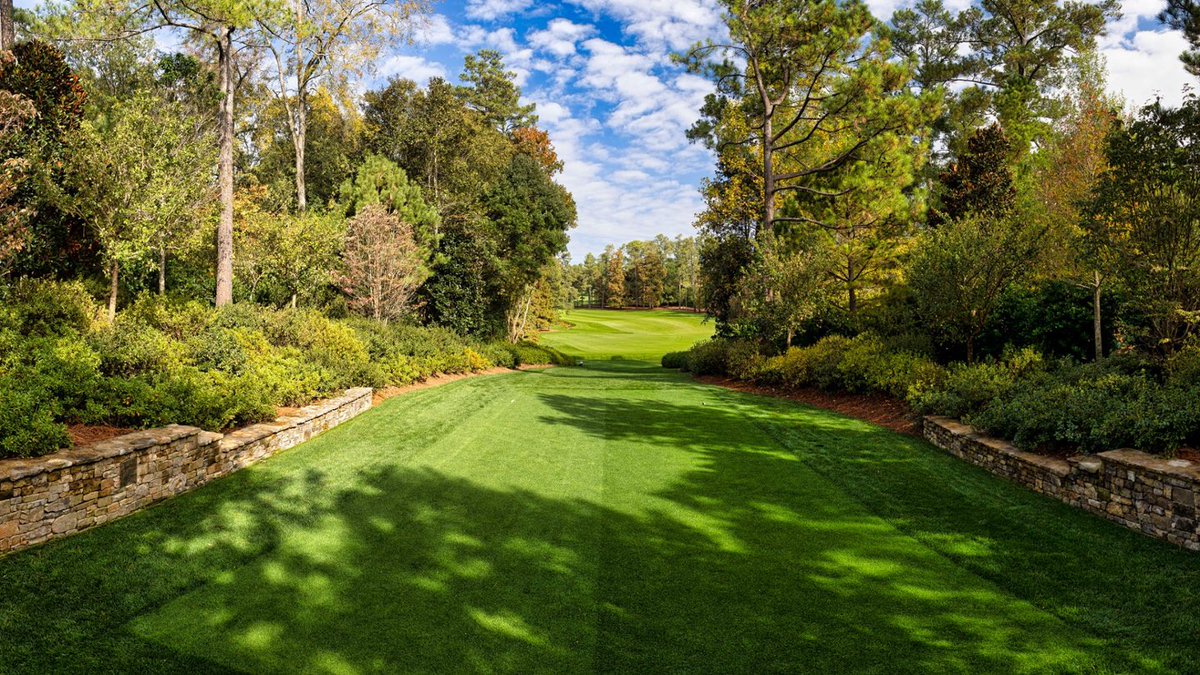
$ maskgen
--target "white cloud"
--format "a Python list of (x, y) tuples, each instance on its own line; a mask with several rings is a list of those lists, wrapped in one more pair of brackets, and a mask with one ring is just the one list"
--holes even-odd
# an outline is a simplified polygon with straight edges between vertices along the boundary
[[(472, 23), (457, 26), (436, 15), (422, 37), (426, 45), (452, 45), (465, 52), (485, 48), (499, 50), (538, 109), (540, 125), (548, 131), (565, 166), (559, 180), (576, 196), (581, 226), (572, 232), (571, 250), (576, 256), (631, 239), (692, 232), (695, 215), (703, 206), (698, 190), (699, 179), (713, 171), (713, 158), (707, 150), (687, 142), (684, 132), (694, 122), (711, 82), (683, 72), (671, 63), (668, 55), (707, 38), (721, 39), (725, 33), (717, 0), (565, 0), (575, 8), (531, 0), (466, 0), (466, 16)], [(1188, 45), (1178, 32), (1164, 30), (1154, 19), (1166, 0), (1123, 0), (1123, 18), (1113, 22), (1099, 46), (1108, 63), (1110, 89), (1123, 92), (1130, 105), (1139, 105), (1159, 94), (1167, 104), (1178, 104), (1183, 87), (1194, 82), (1176, 58)], [(421, 79), (461, 67), (458, 55), (441, 59), (447, 66), (418, 57), (391, 59), (381, 69)], [(520, 35), (512, 26), (511, 16), (519, 11), (525, 19), (550, 13), (549, 22)], [(896, 8), (913, 5), (914, 0), (867, 0), (877, 16), (886, 20)], [(965, 9), (973, 0), (945, 0), (951, 10)], [(598, 29), (613, 21), (619, 23), (622, 34)], [(491, 23), (509, 16), (510, 22)]]
[(596, 14), (606, 14), (615, 18), (622, 23), (623, 30), (646, 46), (664, 46), (673, 50), (684, 50), (695, 42), (724, 33), (720, 9), (715, 0), (568, 0), (573, 4), (580, 6)]
[(431, 62), (422, 57), (407, 55), (392, 55), (378, 69), (379, 75), (383, 77), (400, 77), (410, 79), (422, 84), (432, 77), (446, 77), (446, 71), (442, 64)]
[(1178, 57), (1189, 46), (1180, 31), (1140, 31), (1120, 43), (1102, 48), (1101, 52), (1107, 61), (1110, 91), (1123, 92), (1129, 106), (1138, 107), (1160, 96), (1167, 105), (1177, 105), (1182, 101), (1184, 85), (1196, 84), (1195, 78), (1187, 73)]
[(468, 0), (465, 11), (467, 16), (473, 19), (491, 21), (528, 9), (533, 4), (531, 0)]
[(1113, 46), (1125, 40), (1127, 35), (1137, 30), (1140, 21), (1147, 20), (1157, 23), (1156, 16), (1167, 7), (1167, 0), (1122, 0), (1121, 5), (1122, 18), (1107, 24), (1107, 34), (1100, 38), (1101, 47)]
[(557, 18), (549, 23), (546, 29), (532, 32), (528, 36), (528, 42), (532, 47), (546, 51), (555, 56), (561, 58), (571, 56), (577, 53), (576, 45), (580, 40), (593, 34), (596, 30), (593, 26), (585, 24), (577, 24), (567, 19)]
[(416, 41), (423, 45), (431, 46), (445, 44), (453, 44), (457, 39), (447, 18), (440, 14), (433, 14), (428, 20), (417, 32)]

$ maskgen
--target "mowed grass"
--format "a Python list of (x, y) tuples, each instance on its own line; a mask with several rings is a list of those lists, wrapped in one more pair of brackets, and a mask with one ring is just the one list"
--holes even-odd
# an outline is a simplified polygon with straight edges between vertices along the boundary
[(285, 454), (135, 516), (66, 540), (0, 559), (0, 672), (812, 672), (1197, 672), (1200, 662), (1200, 558), (997, 480), (916, 440), (822, 411), (708, 387), (643, 362), (593, 360), (585, 366), (466, 380), (400, 397)]
[(696, 343), (710, 338), (714, 330), (714, 325), (701, 314), (686, 311), (656, 310), (650, 311), (577, 309), (565, 313), (564, 320), (572, 326), (568, 329), (549, 332), (538, 337), (541, 343), (573, 356), (590, 359), (618, 359), (643, 360), (657, 363), (666, 352), (687, 350)]

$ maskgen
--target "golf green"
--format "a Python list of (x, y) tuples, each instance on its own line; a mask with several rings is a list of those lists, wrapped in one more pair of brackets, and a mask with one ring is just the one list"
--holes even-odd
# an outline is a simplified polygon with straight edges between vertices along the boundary
[[(575, 344), (568, 330), (546, 341), (585, 359), (584, 366), (465, 380), (396, 398), (298, 448), (145, 512), (72, 538), (0, 559), (0, 671), (457, 672), (1196, 672), (1200, 664), (1200, 558), (1005, 483), (915, 440), (827, 412), (702, 385), (647, 361), (610, 359), (616, 351), (583, 347), (604, 327), (603, 311)], [(674, 323), (647, 330), (641, 357), (704, 337), (697, 317), (684, 339)], [(615, 335), (629, 335), (629, 321), (659, 326), (655, 313), (612, 313)]]

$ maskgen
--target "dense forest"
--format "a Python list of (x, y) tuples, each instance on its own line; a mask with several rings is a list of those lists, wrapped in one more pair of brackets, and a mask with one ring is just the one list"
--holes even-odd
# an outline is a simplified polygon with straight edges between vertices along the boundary
[(663, 306), (684, 307), (699, 310), (701, 293), (699, 264), (700, 238), (677, 236), (673, 239), (660, 234), (653, 240), (627, 242), (620, 246), (609, 245), (600, 255), (587, 254), (582, 262), (566, 266), (567, 293), (561, 304), (565, 307), (578, 306), (605, 308), (653, 308)]
[[(937, 0), (923, 0), (880, 23), (861, 4), (727, 1), (728, 42), (700, 44), (678, 59), (715, 86), (689, 136), (718, 153), (718, 172), (703, 189), (708, 208), (699, 216), (702, 302), (717, 323), (720, 339), (668, 362), (784, 386), (882, 392), (907, 399), (918, 412), (953, 415), (1038, 450), (1103, 450), (1126, 446), (1168, 452), (1200, 440), (1200, 98), (1187, 91), (1180, 106), (1122, 101), (1108, 93), (1095, 41), (1120, 11), (1117, 1), (1058, 3), (1051, 0), (988, 0), (956, 13)], [(1160, 19), (1198, 41), (1196, 5), (1174, 1)], [(1194, 71), (1197, 57), (1190, 51), (1182, 60)]]
[[(276, 405), (299, 405), (348, 386), (404, 384), (440, 372), (457, 372), (554, 357), (520, 342), (548, 321), (560, 303), (561, 261), (576, 214), (571, 195), (554, 180), (563, 165), (497, 51), (467, 55), (457, 84), (435, 77), (424, 86), (398, 77), (361, 92), (379, 51), (414, 34), (427, 8), (419, 3), (306, 3), (304, 12), (274, 11), (241, 3), (125, 5), (81, 1), (17, 13), (15, 37), (0, 54), (0, 405), (0, 455), (44, 452), (68, 444), (67, 424), (146, 426), (177, 422), (219, 429), (271, 416)], [(164, 52), (153, 39), (164, 30), (183, 40), (178, 51)]]

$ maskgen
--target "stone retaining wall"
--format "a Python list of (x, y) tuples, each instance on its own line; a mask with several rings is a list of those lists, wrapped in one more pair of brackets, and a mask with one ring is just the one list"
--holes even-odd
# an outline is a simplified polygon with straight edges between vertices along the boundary
[(176, 425), (131, 433), (117, 438), (32, 459), (0, 460), (0, 555), (78, 532), (126, 515), (230, 473), (299, 444), (371, 408), (372, 388), (348, 389), (345, 395), (306, 407), (272, 422), (254, 425), (224, 435), (186, 426)]
[(1200, 487), (1200, 464), (1186, 460), (1171, 460), (1134, 450), (1117, 450), (1091, 455), (1080, 455), (1062, 459), (1024, 452), (1004, 441), (985, 436), (973, 428), (950, 418), (931, 416), (924, 419), (924, 435), (932, 443), (956, 456), (1029, 488), (1132, 528), (1191, 550), (1200, 550), (1200, 529), (1196, 516), (1196, 494)]

